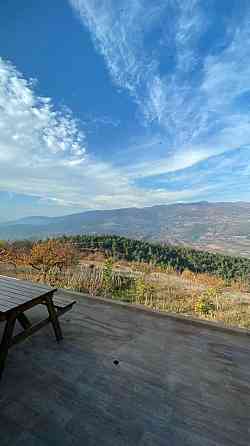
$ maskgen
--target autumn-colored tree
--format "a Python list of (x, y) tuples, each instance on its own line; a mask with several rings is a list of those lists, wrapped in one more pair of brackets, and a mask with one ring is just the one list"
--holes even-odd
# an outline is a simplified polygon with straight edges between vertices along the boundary
[(0, 262), (3, 263), (7, 263), (7, 261), (9, 257), (9, 253), (5, 246), (1, 245), (0, 246)]
[(77, 253), (70, 243), (63, 243), (57, 240), (50, 240), (34, 243), (29, 256), (28, 260), (28, 264), (41, 273), (45, 277), (49, 271), (56, 268), (60, 271), (69, 267), (76, 263), (77, 259)]
[(13, 244), (8, 243), (3, 241), (0, 245), (0, 263), (10, 264), (16, 267), (22, 265), (27, 264), (29, 253), (29, 249), (25, 248), (26, 247), (18, 248)]

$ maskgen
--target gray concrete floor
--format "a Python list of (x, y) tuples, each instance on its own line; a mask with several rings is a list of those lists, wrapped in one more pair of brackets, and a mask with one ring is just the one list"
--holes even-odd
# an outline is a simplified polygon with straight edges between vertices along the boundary
[[(60, 318), (65, 340), (57, 346), (50, 327), (45, 328), (11, 350), (0, 387), (0, 446), (88, 445), (213, 446), (250, 446), (250, 338), (218, 331), (132, 309), (83, 297), (79, 298), (73, 310)], [(40, 316), (36, 310), (32, 317)], [(114, 365), (113, 360), (118, 360), (120, 364)]]

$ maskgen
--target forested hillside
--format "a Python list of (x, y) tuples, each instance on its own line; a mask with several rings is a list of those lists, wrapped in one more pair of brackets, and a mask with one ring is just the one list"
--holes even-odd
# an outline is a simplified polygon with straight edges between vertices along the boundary
[(245, 258), (229, 256), (203, 251), (199, 251), (191, 248), (167, 245), (165, 246), (138, 240), (130, 239), (123, 237), (109, 235), (103, 236), (98, 236), (79, 235), (70, 237), (63, 236), (62, 240), (68, 241), (72, 242), (75, 246), (82, 249), (87, 248), (102, 250), (116, 258), (122, 258), (130, 261), (147, 262), (151, 262), (156, 265), (169, 266), (180, 272), (186, 269), (199, 273), (206, 273), (216, 275), (224, 279), (228, 280), (240, 278), (247, 278), (250, 274), (250, 260)]

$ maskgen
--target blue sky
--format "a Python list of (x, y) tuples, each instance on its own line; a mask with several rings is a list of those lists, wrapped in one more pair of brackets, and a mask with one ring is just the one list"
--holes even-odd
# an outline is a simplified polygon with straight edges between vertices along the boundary
[(90, 0), (27, 0), (23, 2), (8, 0), (0, 4), (0, 221), (29, 215), (61, 215), (88, 209), (101, 209), (205, 200), (213, 201), (250, 200), (250, 5), (248, 0)]

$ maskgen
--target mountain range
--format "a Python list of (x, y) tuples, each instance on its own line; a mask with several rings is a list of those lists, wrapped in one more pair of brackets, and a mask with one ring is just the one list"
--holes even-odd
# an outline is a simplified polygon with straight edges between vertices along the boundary
[(140, 208), (131, 208), (107, 210), (90, 211), (59, 217), (46, 217), (40, 216), (28, 217), (0, 224), (0, 239), (7, 240), (44, 238), (50, 236), (59, 236), (65, 234), (113, 234), (152, 241), (174, 244), (189, 245), (197, 248), (245, 256), (250, 256), (250, 203), (246, 202), (220, 203), (198, 202), (196, 203), (181, 203)]

